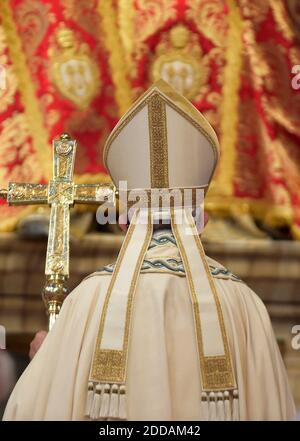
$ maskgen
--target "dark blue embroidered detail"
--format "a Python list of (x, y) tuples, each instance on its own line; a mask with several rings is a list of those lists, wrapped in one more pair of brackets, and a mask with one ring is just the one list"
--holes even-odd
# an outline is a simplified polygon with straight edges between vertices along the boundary
[(142, 266), (141, 271), (151, 269), (165, 269), (179, 273), (185, 274), (185, 270), (182, 262), (183, 261), (172, 258), (169, 258), (165, 259), (161, 259), (149, 260), (145, 259)]
[(107, 265), (98, 270), (97, 272), (104, 272), (111, 273), (112, 275), (115, 265), (116, 264), (110, 264), (108, 265)]
[[(141, 272), (145, 272), (153, 270), (158, 270), (162, 271), (165, 270), (173, 272), (176, 274), (185, 274), (185, 270), (182, 261), (178, 259), (170, 258), (165, 259), (155, 259), (151, 260), (145, 259), (141, 268)], [(210, 264), (209, 266), (212, 276), (217, 277), (223, 276), (224, 278), (228, 278), (235, 281), (242, 282), (242, 280), (240, 279), (230, 271), (224, 268), (216, 267)], [(104, 273), (112, 274), (114, 269), (115, 264), (111, 264), (104, 267), (98, 271)]]
[(237, 281), (242, 282), (242, 280), (237, 276), (230, 271), (224, 268), (216, 267), (209, 265), (211, 272), (212, 275), (214, 276), (223, 275)]
[(151, 242), (148, 249), (151, 249), (155, 247), (155, 246), (159, 246), (166, 245), (168, 242), (172, 244), (173, 245), (177, 246), (175, 239), (173, 235), (174, 234), (168, 233), (170, 234), (163, 234), (156, 238), (157, 237), (152, 237)]
[[(150, 272), (155, 270), (172, 272), (178, 275), (185, 275), (185, 270), (181, 259), (169, 258), (161, 259), (145, 259), (142, 265), (141, 272)], [(177, 246), (175, 238), (171, 232), (165, 232), (167, 233), (162, 233), (156, 237), (152, 237), (150, 245), (148, 249), (152, 249), (157, 246), (163, 246), (169, 243), (169, 244), (173, 246)], [(227, 278), (236, 281), (242, 282), (242, 280), (225, 268), (216, 267), (210, 264), (209, 266), (212, 276), (216, 277)], [(98, 271), (104, 273), (112, 274), (114, 269), (115, 264), (110, 264), (104, 267)]]

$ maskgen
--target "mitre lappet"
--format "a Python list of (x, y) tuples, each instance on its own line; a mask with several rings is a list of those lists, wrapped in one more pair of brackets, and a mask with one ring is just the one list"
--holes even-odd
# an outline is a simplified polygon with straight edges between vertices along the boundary
[[(153, 234), (154, 225), (160, 217), (169, 222), (185, 269), (187, 284), (186, 295), (190, 297), (197, 347), (201, 393), (201, 414), (204, 419), (214, 419), (239, 420), (238, 388), (220, 301), (204, 252), (195, 220), (195, 210), (203, 207), (200, 195), (207, 191), (219, 158), (219, 147), (216, 134), (202, 114), (186, 99), (161, 79), (140, 97), (117, 124), (107, 141), (104, 151), (104, 162), (116, 187), (122, 182), (127, 182), (126, 202), (130, 210), (131, 220), (108, 287), (102, 312), (91, 366), (86, 407), (86, 415), (92, 419), (127, 419), (126, 398), (129, 393), (126, 386), (128, 362), (135, 296), (142, 264)], [(156, 192), (161, 192), (162, 198), (151, 197)], [(138, 195), (138, 204), (134, 203), (134, 195)], [(176, 195), (171, 198), (163, 198), (171, 193)]]

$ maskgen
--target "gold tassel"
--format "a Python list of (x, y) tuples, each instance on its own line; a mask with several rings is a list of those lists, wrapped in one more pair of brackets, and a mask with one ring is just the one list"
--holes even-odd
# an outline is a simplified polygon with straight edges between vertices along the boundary
[(231, 421), (231, 405), (229, 397), (229, 393), (230, 392), (226, 391), (224, 393), (224, 405), (225, 417), (225, 421)]
[(101, 405), (101, 385), (99, 384), (97, 384), (95, 390), (91, 407), (90, 414), (90, 418), (93, 420), (98, 420), (99, 418), (100, 409)]
[(224, 421), (225, 419), (225, 414), (224, 401), (224, 397), (222, 392), (218, 392), (217, 395), (217, 420), (220, 421)]
[(120, 387), (119, 400), (119, 419), (124, 420), (127, 418), (126, 405), (126, 389), (124, 385), (121, 385)]
[(214, 392), (210, 392), (209, 395), (209, 420), (211, 421), (215, 421), (217, 420), (216, 403), (216, 397)]
[(93, 383), (89, 381), (88, 386), (87, 400), (86, 403), (85, 416), (90, 416), (93, 399), (94, 392)]
[(209, 419), (209, 411), (208, 396), (206, 392), (202, 392), (201, 397), (201, 420), (206, 421), (210, 420)]
[(233, 409), (232, 414), (233, 412), (232, 419), (234, 421), (238, 421), (239, 419), (239, 397), (238, 392), (239, 391), (235, 390), (233, 392)]
[(111, 388), (110, 399), (109, 410), (108, 414), (109, 418), (111, 418), (115, 419), (119, 417), (119, 388), (115, 383)]
[(109, 384), (105, 384), (102, 390), (102, 397), (99, 415), (100, 418), (106, 418), (108, 417), (110, 400), (110, 386)]

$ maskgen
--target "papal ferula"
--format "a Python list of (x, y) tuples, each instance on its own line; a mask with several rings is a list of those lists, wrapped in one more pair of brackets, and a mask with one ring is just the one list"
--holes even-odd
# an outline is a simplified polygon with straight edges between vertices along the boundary
[[(14, 389), (4, 415), (5, 420), (283, 420), (294, 419), (295, 409), (288, 385), (286, 373), (265, 307), (257, 295), (238, 278), (220, 264), (205, 256), (193, 216), (197, 200), (191, 196), (189, 204), (173, 204), (168, 213), (170, 222), (162, 228), (153, 227), (154, 221), (160, 213), (161, 206), (151, 206), (146, 196), (143, 205), (132, 214), (128, 230), (115, 265), (110, 265), (87, 277), (66, 299), (56, 323)], [(127, 181), (129, 190), (174, 189), (202, 189), (206, 194), (219, 157), (218, 139), (211, 126), (192, 104), (160, 80), (144, 94), (121, 119), (108, 138), (104, 152), (104, 162), (114, 182)]]

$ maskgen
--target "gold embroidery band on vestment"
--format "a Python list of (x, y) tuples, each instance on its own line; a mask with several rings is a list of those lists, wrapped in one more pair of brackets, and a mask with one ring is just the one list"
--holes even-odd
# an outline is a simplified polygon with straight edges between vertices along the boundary
[[(152, 236), (152, 227), (151, 214), (144, 210), (144, 216), (147, 216), (147, 221), (141, 219), (141, 210), (136, 210), (132, 220), (117, 260), (104, 302), (92, 366), (90, 381), (102, 383), (121, 384), (125, 384), (127, 366), (129, 338), (135, 289), (142, 264)], [(118, 287), (117, 283), (123, 281), (123, 292), (126, 296), (126, 312), (120, 318), (120, 310), (113, 308), (109, 309), (111, 301), (118, 296)], [(114, 320), (119, 321), (125, 318), (125, 323), (123, 324), (122, 341), (119, 341), (121, 334), (115, 333), (115, 329), (111, 327)], [(105, 330), (113, 347), (109, 348), (109, 343), (103, 341)], [(134, 252), (134, 257), (129, 261)], [(117, 292), (113, 291), (117, 288)]]
[[(180, 252), (186, 273), (192, 303), (196, 333), (202, 385), (203, 391), (221, 391), (235, 389), (235, 382), (227, 336), (221, 307), (217, 292), (211, 275), (206, 260), (200, 239), (195, 226), (194, 220), (190, 212), (181, 210), (180, 217), (183, 221), (181, 224), (177, 224), (174, 210), (172, 210), (171, 216), (172, 230)], [(213, 319), (213, 328), (211, 324), (209, 328), (216, 332), (216, 338), (210, 338), (207, 334), (205, 340), (203, 335)], [(197, 272), (193, 271), (191, 265), (192, 261), (197, 262)], [(205, 277), (209, 283), (209, 290), (205, 284)], [(204, 311), (201, 310), (201, 304), (203, 307)], [(203, 292), (200, 291), (203, 285)], [(203, 269), (203, 275), (200, 274)], [(210, 310), (207, 309), (210, 304)], [(196, 278), (198, 278), (198, 285)]]
[(168, 152), (167, 129), (166, 107), (162, 98), (157, 94), (153, 94), (150, 99), (148, 105), (148, 111), (150, 147), (150, 157), (151, 179), (151, 188), (169, 188), (168, 165)]

